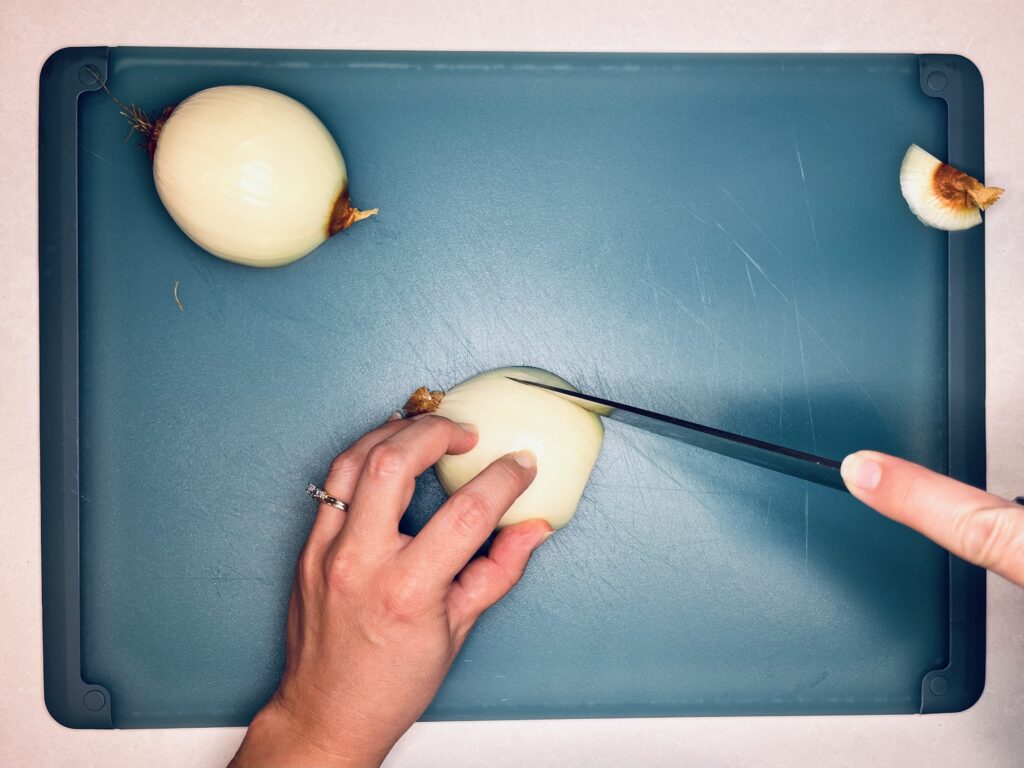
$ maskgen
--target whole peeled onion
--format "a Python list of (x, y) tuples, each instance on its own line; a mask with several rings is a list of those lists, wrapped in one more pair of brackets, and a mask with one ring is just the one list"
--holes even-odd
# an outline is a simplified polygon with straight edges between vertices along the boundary
[(376, 211), (361, 212), (350, 206), (346, 165), (337, 144), (323, 123), (303, 104), (283, 94), (255, 86), (221, 86), (199, 91), (165, 112), (161, 119), (135, 126), (147, 135), (157, 193), (173, 219), (192, 240), (210, 253), (230, 261), (257, 267), (282, 266), (305, 256), (332, 235)]

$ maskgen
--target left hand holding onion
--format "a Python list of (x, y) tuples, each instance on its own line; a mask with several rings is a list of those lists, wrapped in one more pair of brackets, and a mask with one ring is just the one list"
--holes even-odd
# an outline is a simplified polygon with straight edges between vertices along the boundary
[(499, 521), (501, 527), (532, 518), (543, 518), (555, 529), (565, 526), (575, 513), (603, 443), (604, 429), (596, 409), (587, 409), (556, 394), (512, 381), (511, 377), (572, 389), (572, 385), (554, 373), (533, 367), (510, 367), (481, 372), (445, 392), (417, 389), (404, 408), (411, 413), (435, 413), (456, 421), (473, 423), (481, 429), (480, 443), (472, 450), (462, 455), (446, 456), (437, 463), (436, 474), (447, 493), (452, 494), (475, 477), (499, 455), (527, 448), (537, 456), (540, 469), (536, 480)]
[(288, 613), (286, 666), (278, 690), (255, 717), (231, 765), (235, 767), (379, 766), (396, 741), (428, 707), (470, 630), (481, 614), (509, 591), (522, 575), (532, 552), (552, 533), (544, 521), (530, 520), (502, 529), (483, 556), (473, 558), (509, 507), (529, 487), (536, 474), (535, 456), (527, 451), (499, 457), (451, 497), (414, 539), (398, 532), (398, 522), (412, 497), (415, 478), (443, 456), (465, 454), (479, 443), (476, 428), (432, 415), (391, 421), (364, 436), (334, 460), (323, 490), (350, 505), (346, 512), (322, 503), (299, 561)]

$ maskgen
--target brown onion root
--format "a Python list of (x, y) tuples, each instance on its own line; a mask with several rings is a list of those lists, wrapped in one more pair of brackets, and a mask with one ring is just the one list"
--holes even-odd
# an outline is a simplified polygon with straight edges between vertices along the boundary
[(98, 84), (121, 110), (121, 115), (129, 122), (130, 130), (125, 139), (126, 143), (134, 133), (138, 133), (144, 140), (141, 145), (146, 149), (148, 156), (152, 160), (155, 154), (160, 133), (164, 125), (177, 105), (173, 105), (166, 107), (158, 118), (150, 118), (146, 111), (134, 104), (125, 104), (110, 90), (105, 80), (101, 78), (99, 71), (90, 66), (86, 68)]
[(369, 217), (378, 213), (378, 208), (361, 211), (351, 206), (347, 184), (339, 194), (334, 204), (327, 226), (327, 236), (332, 236), (349, 227), (356, 222)]
[(966, 209), (976, 207), (985, 210), (997, 201), (1005, 190), (997, 187), (986, 187), (981, 182), (960, 170), (947, 164), (941, 164), (935, 173), (934, 184), (935, 190), (939, 196)]
[(997, 187), (986, 187), (976, 180), (970, 179), (976, 183), (968, 189), (967, 194), (980, 209), (984, 210), (997, 201), (1005, 190)]
[(422, 414), (433, 413), (440, 405), (443, 399), (445, 393), (442, 391), (433, 391), (421, 386), (410, 396), (403, 409), (408, 416), (413, 416)]

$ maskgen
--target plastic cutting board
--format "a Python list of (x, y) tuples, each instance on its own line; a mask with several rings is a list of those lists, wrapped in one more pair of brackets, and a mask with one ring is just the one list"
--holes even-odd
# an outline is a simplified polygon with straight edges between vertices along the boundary
[[(901, 200), (897, 168), (912, 141), (980, 177), (983, 171), (980, 76), (968, 60), (947, 55), (758, 56), (494, 54), (93, 48), (61, 50), (48, 61), (41, 78), (41, 239), (44, 600), (47, 704), (58, 721), (77, 727), (152, 727), (243, 724), (274, 689), (283, 659), (283, 623), (293, 565), (315, 511), (302, 489), (321, 480), (331, 456), (392, 411), (419, 384), (443, 389), (483, 369), (524, 363), (553, 370), (593, 393), (835, 458), (865, 446), (892, 452), (980, 485), (984, 484), (983, 232), (950, 235), (921, 226)], [(447, 719), (950, 711), (969, 707), (984, 686), (984, 575), (848, 497), (609, 423), (603, 451), (575, 520), (538, 551), (522, 584), (478, 624), (426, 718)], [(336, 136), (347, 160), (355, 205), (382, 210), (287, 269), (255, 270), (216, 260), (189, 241), (159, 204), (146, 154), (124, 141), (127, 126), (91, 74), (97, 71), (121, 98), (154, 111), (214, 84), (254, 84), (283, 91), (308, 105)], [(406, 526), (415, 530), (444, 498), (431, 473), (421, 480)]]

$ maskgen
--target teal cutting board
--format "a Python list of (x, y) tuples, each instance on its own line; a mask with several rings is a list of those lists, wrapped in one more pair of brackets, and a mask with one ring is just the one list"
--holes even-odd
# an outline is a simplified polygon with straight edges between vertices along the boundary
[[(739, 56), (383, 53), (116, 48), (58, 52), (42, 75), (44, 550), (48, 704), (67, 725), (131, 727), (244, 724), (274, 689), (283, 663), (283, 624), (293, 566), (315, 511), (302, 489), (322, 479), (331, 457), (394, 410), (418, 385), (446, 388), (486, 368), (525, 364), (553, 370), (589, 392), (833, 458), (869, 446), (983, 483), (984, 452), (979, 394), (981, 230), (958, 240), (919, 224), (901, 198), (897, 171), (908, 144), (980, 164), (981, 124), (952, 113), (981, 95), (976, 70), (962, 58), (903, 55)], [(604, 447), (575, 519), (538, 551), (521, 585), (477, 624), (426, 718), (467, 719), (714, 714), (884, 713), (963, 709), (980, 695), (984, 654), (984, 582), (940, 548), (837, 493), (608, 422)], [(154, 191), (149, 158), (129, 141), (118, 109), (81, 67), (94, 67), (119, 97), (154, 112), (208, 86), (246, 83), (279, 90), (307, 104), (336, 136), (348, 164), (354, 204), (381, 211), (287, 268), (257, 271), (204, 254), (174, 225)], [(432, 473), (421, 479), (405, 525), (415, 531), (444, 498)], [(62, 262), (47, 250), (59, 236)]]

